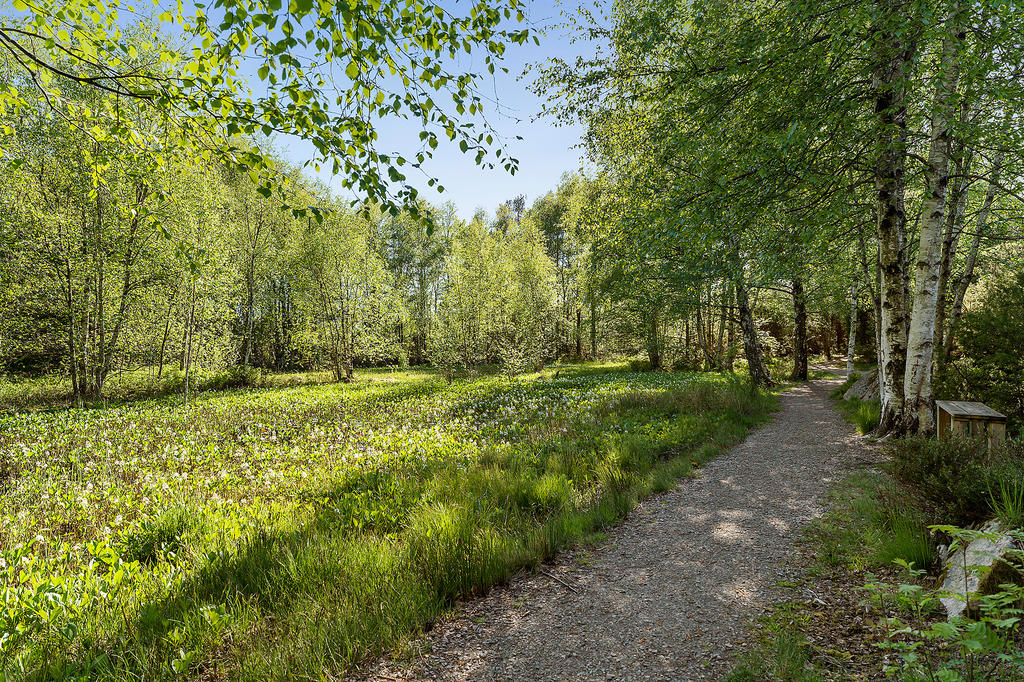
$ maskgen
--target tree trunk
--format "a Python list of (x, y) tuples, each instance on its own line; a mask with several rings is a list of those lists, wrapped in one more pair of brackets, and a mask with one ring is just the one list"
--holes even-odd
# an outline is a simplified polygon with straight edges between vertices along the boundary
[(913, 56), (915, 45), (907, 42), (903, 34), (885, 25), (903, 21), (901, 5), (890, 0), (878, 0), (880, 19), (877, 60), (873, 76), (873, 83), (876, 130), (874, 167), (880, 280), (879, 361), (881, 405), (881, 415), (877, 433), (884, 434), (896, 430), (902, 422), (904, 401), (903, 391), (906, 348), (907, 303), (905, 294), (906, 260), (905, 167), (907, 139), (906, 69)]
[(703, 298), (702, 291), (698, 289), (698, 298), (696, 310), (696, 330), (698, 343), (703, 355), (705, 371), (710, 370), (712, 366), (713, 359), (707, 344), (707, 338), (705, 334), (705, 325), (703, 315)]
[[(949, 281), (953, 265), (959, 245), (959, 240), (963, 227), (963, 218), (965, 211), (970, 183), (966, 176), (972, 164), (973, 154), (968, 154), (965, 160), (962, 156), (962, 144), (961, 153), (957, 155), (956, 167), (961, 179), (953, 187), (950, 195), (939, 267), (934, 348), (939, 349), (944, 347), (946, 316), (948, 305)], [(941, 352), (933, 357), (933, 365), (941, 356)]]
[(804, 291), (802, 278), (798, 276), (792, 279), (792, 293), (794, 309), (795, 330), (794, 337), (794, 368), (790, 378), (795, 381), (806, 381), (808, 377), (807, 332), (807, 322), (806, 299)]
[(592, 290), (590, 301), (590, 335), (591, 355), (593, 359), (597, 359), (597, 312), (596, 297)]
[(243, 366), (247, 368), (250, 364), (253, 340), (254, 321), (255, 287), (255, 265), (254, 260), (250, 262), (250, 266), (246, 276), (246, 285), (247, 293), (245, 323), (245, 336), (243, 358)]
[(583, 342), (582, 337), (582, 308), (577, 306), (576, 315), (576, 336), (575, 340), (576, 344), (576, 360), (580, 360), (582, 357), (582, 347)]
[(770, 387), (774, 385), (765, 366), (760, 342), (758, 337), (757, 330), (749, 303), (748, 293), (743, 280), (743, 273), (737, 271), (735, 285), (741, 332), (743, 337), (744, 349), (748, 364), (748, 369), (751, 381), (755, 386), (764, 387)]
[(728, 313), (729, 317), (727, 327), (727, 342), (728, 346), (726, 354), (726, 367), (728, 372), (733, 372), (736, 352), (736, 339), (735, 316), (733, 310), (735, 297), (733, 284), (730, 282), (728, 292)]
[(915, 275), (915, 288), (908, 335), (904, 393), (903, 431), (910, 433), (928, 433), (933, 429), (932, 362), (933, 357), (940, 260), (949, 175), (950, 127), (953, 100), (959, 79), (959, 55), (963, 37), (961, 25), (961, 8), (959, 2), (953, 6), (947, 21), (940, 66), (941, 78), (934, 95), (931, 136), (926, 179), (927, 192), (924, 203)]
[(726, 352), (724, 344), (726, 321), (728, 312), (729, 298), (729, 291), (727, 283), (723, 283), (722, 287), (720, 307), (720, 317), (715, 356), (716, 360), (716, 367), (718, 371), (725, 371), (725, 364)]
[(859, 275), (855, 273), (852, 280), (850, 293), (851, 301), (851, 310), (848, 334), (846, 371), (848, 375), (853, 371), (856, 342), (858, 303), (858, 287)]
[(952, 349), (953, 338), (962, 314), (964, 298), (969, 287), (973, 280), (976, 263), (982, 237), (986, 229), (1004, 159), (1004, 152), (1000, 151), (994, 160), (991, 172), (991, 177), (982, 206), (976, 217), (975, 228), (970, 249), (967, 256), (963, 271), (958, 279), (954, 290), (948, 331), (945, 335), (941, 352), (940, 365), (948, 362)]
[(165, 326), (159, 353), (159, 366), (157, 378), (161, 378), (164, 367), (166, 347), (169, 335), (171, 315), (173, 311), (173, 303), (177, 293), (176, 291), (169, 297), (168, 304), (168, 308), (165, 320)]
[(654, 306), (650, 312), (648, 319), (647, 340), (647, 351), (651, 369), (656, 370), (661, 369), (661, 352), (659, 330), (659, 323), (660, 311), (658, 306)]
[[(881, 319), (881, 302), (879, 294), (880, 271), (878, 265), (877, 253), (873, 270), (868, 264), (866, 243), (862, 232), (858, 237), (861, 264), (866, 288), (870, 295), (870, 299), (873, 307), (874, 320), (873, 325), (876, 362), (880, 356), (881, 341), (880, 337)], [(874, 286), (872, 282), (872, 271), (874, 275)], [(879, 360), (879, 369), (882, 366)]]
[(185, 352), (184, 377), (184, 396), (186, 403), (189, 399), (191, 384), (190, 386), (193, 362), (193, 349), (195, 318), (196, 300), (197, 298), (194, 281), (191, 286), (190, 299), (190, 307), (186, 332), (187, 340)]

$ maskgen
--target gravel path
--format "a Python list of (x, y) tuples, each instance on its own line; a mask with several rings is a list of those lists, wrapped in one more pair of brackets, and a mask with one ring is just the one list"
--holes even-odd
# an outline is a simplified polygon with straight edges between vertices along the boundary
[(417, 653), (405, 662), (387, 658), (361, 673), (366, 679), (405, 680), (715, 680), (730, 668), (732, 659), (745, 647), (749, 621), (782, 593), (778, 585), (799, 570), (787, 564), (802, 527), (818, 513), (824, 492), (847, 470), (870, 459), (870, 451), (832, 407), (827, 395), (840, 379), (823, 379), (782, 393), (780, 409), (773, 421), (749, 435), (744, 442), (705, 465), (696, 479), (684, 481), (674, 491), (647, 499), (597, 549), (577, 549), (560, 556), (556, 563), (460, 606), (456, 614), (413, 645)]

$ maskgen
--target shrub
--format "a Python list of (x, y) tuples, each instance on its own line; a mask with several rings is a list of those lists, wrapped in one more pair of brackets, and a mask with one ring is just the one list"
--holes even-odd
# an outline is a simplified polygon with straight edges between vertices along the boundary
[(1024, 477), (1024, 446), (1019, 442), (1008, 442), (1005, 446), (990, 454), (983, 441), (959, 438), (939, 440), (916, 437), (898, 441), (890, 446), (893, 474), (901, 481), (915, 488), (926, 502), (937, 512), (938, 520), (945, 523), (965, 524), (983, 520), (1002, 507), (1007, 514), (1021, 508), (1013, 500)]
[(968, 523), (984, 519), (989, 510), (987, 480), (986, 453), (980, 443), (965, 439), (938, 440), (915, 436), (895, 442), (889, 449), (892, 459), (893, 474), (897, 479), (914, 487), (930, 505), (938, 511), (941, 520), (959, 524)]
[(264, 373), (261, 369), (247, 366), (234, 366), (216, 374), (202, 382), (200, 388), (208, 390), (221, 390), (237, 388), (262, 387), (267, 383)]
[(978, 307), (965, 313), (957, 335), (963, 356), (954, 366), (947, 366), (937, 379), (936, 387), (938, 394), (951, 398), (980, 400), (1007, 414), (1010, 432), (1018, 432), (1024, 425), (1024, 355), (1019, 351), (1024, 335), (1024, 271), (999, 281), (990, 289)]

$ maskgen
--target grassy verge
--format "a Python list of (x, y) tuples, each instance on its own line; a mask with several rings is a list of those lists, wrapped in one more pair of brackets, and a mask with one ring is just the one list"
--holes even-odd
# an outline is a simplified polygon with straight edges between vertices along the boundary
[[(89, 409), (106, 409), (142, 401), (165, 398), (182, 399), (186, 388), (185, 374), (173, 365), (158, 371), (157, 366), (112, 373), (105, 383), (102, 397), (85, 403), (82, 407)], [(234, 367), (224, 370), (193, 370), (188, 379), (188, 392), (193, 398), (199, 393), (251, 388), (280, 388), (334, 383), (333, 373), (326, 371), (304, 371), (271, 373), (255, 368)], [(17, 412), (29, 410), (52, 410), (76, 407), (70, 380), (64, 375), (50, 375), (36, 378), (23, 378), (11, 376), (0, 376), (0, 412)], [(361, 381), (399, 380), (404, 381), (422, 379), (433, 376), (433, 371), (426, 368), (412, 368), (383, 367), (359, 370), (358, 375)]]
[[(1019, 527), (1024, 514), (1024, 443), (1010, 441), (1002, 448), (989, 453), (982, 441), (909, 438), (889, 443), (880, 469), (850, 473), (831, 491), (826, 513), (807, 528), (800, 546), (803, 574), (795, 592), (801, 597), (773, 608), (761, 623), (759, 646), (736, 667), (733, 680), (878, 679), (883, 676), (911, 680), (980, 679), (1019, 679), (1024, 670), (1017, 605), (1024, 589), (1001, 585), (1008, 591), (987, 597), (991, 610), (968, 622), (948, 623), (936, 591), (942, 569), (937, 546), (976, 537), (977, 531), (957, 531), (956, 526), (977, 526), (994, 516), (1007, 528)], [(971, 677), (983, 665), (989, 672), (986, 677)], [(1018, 575), (1008, 568), (1007, 576)]]
[(262, 680), (336, 677), (356, 661), (396, 648), (435, 619), (457, 599), (480, 592), (620, 519), (645, 495), (670, 488), (677, 479), (738, 440), (772, 409), (773, 399), (725, 376), (564, 368), (556, 377), (552, 372), (519, 379), (488, 377), (447, 384), (429, 375), (389, 376), (348, 386), (330, 385), (204, 393), (185, 406), (171, 398), (102, 409), (20, 413), (0, 419), (0, 477), (3, 607), (0, 616), (0, 663), (11, 676), (33, 679), (169, 679), (181, 676)]
[(892, 477), (882, 472), (858, 472), (846, 477), (830, 494), (828, 512), (809, 526), (805, 533), (805, 540), (811, 548), (814, 559), (809, 570), (812, 576), (825, 575), (838, 568), (860, 571), (891, 567), (896, 559), (902, 559), (921, 568), (931, 568), (936, 558), (932, 543), (928, 536), (926, 516), (901, 493)]
[[(883, 472), (860, 471), (845, 477), (829, 494), (826, 513), (806, 527), (800, 543), (799, 559), (803, 575), (791, 588), (795, 599), (774, 605), (757, 625), (757, 646), (740, 660), (728, 679), (732, 682), (763, 680), (778, 682), (835, 679), (877, 679), (881, 672), (882, 652), (875, 647), (880, 637), (862, 624), (865, 618), (864, 603), (868, 596), (861, 587), (880, 576), (895, 577), (894, 560), (901, 559), (922, 566), (934, 566), (935, 552), (920, 511), (901, 500), (892, 477)], [(869, 621), (882, 615), (871, 613)]]
[(880, 417), (880, 400), (863, 401), (855, 397), (845, 401), (843, 397), (846, 392), (860, 376), (858, 372), (852, 372), (842, 384), (832, 391), (831, 396), (835, 403), (837, 410), (843, 415), (847, 422), (855, 426), (861, 434), (871, 433), (878, 425)]

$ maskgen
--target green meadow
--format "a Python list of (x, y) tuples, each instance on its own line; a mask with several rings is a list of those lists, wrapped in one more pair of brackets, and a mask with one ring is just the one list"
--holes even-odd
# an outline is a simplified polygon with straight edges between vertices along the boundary
[(642, 496), (668, 489), (702, 462), (736, 441), (771, 410), (772, 398), (727, 375), (626, 371), (624, 367), (590, 365), (518, 377), (486, 376), (449, 383), (426, 371), (368, 371), (354, 384), (302, 385), (198, 393), (187, 404), (178, 396), (81, 409), (8, 411), (0, 420), (1, 580), (0, 665), (12, 679), (170, 679), (183, 676), (216, 679), (331, 679), (370, 656), (397, 650), (455, 603), (540, 562), (622, 518)]

